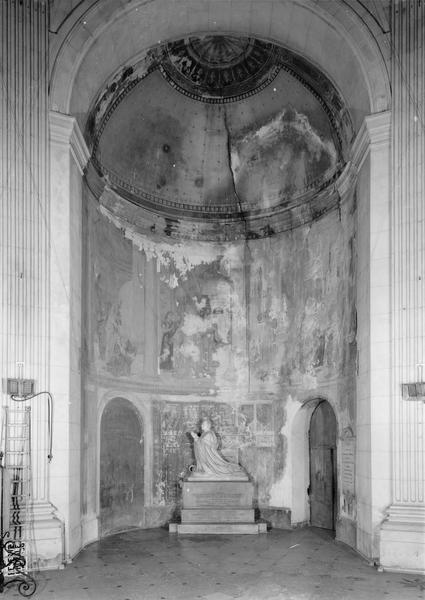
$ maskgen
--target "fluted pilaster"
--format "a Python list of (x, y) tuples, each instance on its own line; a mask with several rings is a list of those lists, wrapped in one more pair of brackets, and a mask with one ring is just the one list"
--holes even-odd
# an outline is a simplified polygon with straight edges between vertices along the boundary
[[(2, 272), (1, 277), (1, 370), (3, 378), (22, 376), (35, 379), (36, 391), (49, 390), (49, 215), (47, 89), (48, 74), (47, 51), (48, 17), (47, 2), (9, 0), (0, 2), (1, 42), (1, 69), (2, 85), (0, 89), (1, 115), (1, 247)], [(47, 472), (47, 413), (45, 401), (37, 399), (33, 408), (33, 500), (45, 501), (48, 497)], [(8, 397), (2, 390), (2, 405), (8, 404)]]
[(393, 472), (393, 494), (395, 503), (424, 504), (424, 402), (402, 399), (401, 383), (424, 381), (425, 377), (425, 245), (425, 202), (424, 198), (425, 158), (425, 112), (423, 100), (425, 96), (425, 6), (423, 2), (401, 2), (397, 0), (393, 8), (393, 47), (394, 51), (393, 70), (394, 97), (393, 102), (393, 218), (392, 239), (394, 256), (393, 265), (393, 428), (394, 451)]
[(392, 376), (391, 384), (392, 422), (392, 504), (388, 510), (388, 518), (381, 533), (381, 561), (384, 567), (424, 571), (425, 557), (425, 497), (424, 422), (425, 404), (420, 400), (410, 400), (402, 396), (402, 384), (424, 381), (425, 377), (425, 245), (425, 202), (424, 198), (425, 154), (425, 110), (424, 106), (425, 88), (425, 4), (419, 0), (410, 1), (394, 0), (392, 10), (392, 38), (393, 50), (392, 73), (393, 88), (392, 213)]

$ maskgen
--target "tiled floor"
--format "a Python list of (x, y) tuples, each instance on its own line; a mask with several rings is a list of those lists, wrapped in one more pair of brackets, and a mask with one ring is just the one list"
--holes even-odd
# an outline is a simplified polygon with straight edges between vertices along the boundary
[[(336, 542), (322, 530), (307, 528), (293, 531), (274, 530), (262, 535), (206, 536), (176, 536), (162, 529), (148, 530), (133, 530), (107, 538), (86, 548), (65, 570), (44, 572), (36, 574), (38, 588), (33, 600), (181, 600), (230, 600), (234, 599), (253, 600), (362, 599), (411, 600), (425, 597), (425, 578), (408, 574), (380, 573), (347, 547)], [(16, 586), (5, 589), (4, 598), (18, 596)]]

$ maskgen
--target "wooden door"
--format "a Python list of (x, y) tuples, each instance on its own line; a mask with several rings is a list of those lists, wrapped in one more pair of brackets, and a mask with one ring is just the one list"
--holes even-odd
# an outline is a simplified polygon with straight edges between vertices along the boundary
[(310, 517), (311, 525), (326, 529), (334, 529), (336, 514), (336, 419), (332, 408), (328, 402), (323, 401), (316, 408), (311, 417), (309, 437), (310, 441), (310, 484), (309, 488), (310, 502)]

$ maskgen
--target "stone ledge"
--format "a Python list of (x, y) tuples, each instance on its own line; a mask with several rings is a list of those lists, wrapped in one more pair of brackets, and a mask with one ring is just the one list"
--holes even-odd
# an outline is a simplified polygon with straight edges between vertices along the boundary
[(169, 530), (170, 533), (185, 534), (252, 534), (267, 533), (267, 523), (186, 523), (178, 524), (170, 523)]
[(189, 509), (186, 508), (181, 510), (181, 519), (182, 523), (251, 523), (255, 523), (254, 513), (254, 509), (233, 509), (225, 508)]

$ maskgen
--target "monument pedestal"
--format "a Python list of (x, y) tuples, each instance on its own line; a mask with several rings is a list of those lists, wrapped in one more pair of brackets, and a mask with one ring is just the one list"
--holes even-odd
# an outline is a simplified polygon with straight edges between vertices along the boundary
[(181, 534), (255, 534), (267, 532), (266, 523), (255, 523), (253, 504), (253, 485), (250, 481), (214, 480), (198, 480), (188, 479), (183, 486), (183, 505), (180, 524), (170, 524), (169, 531)]

